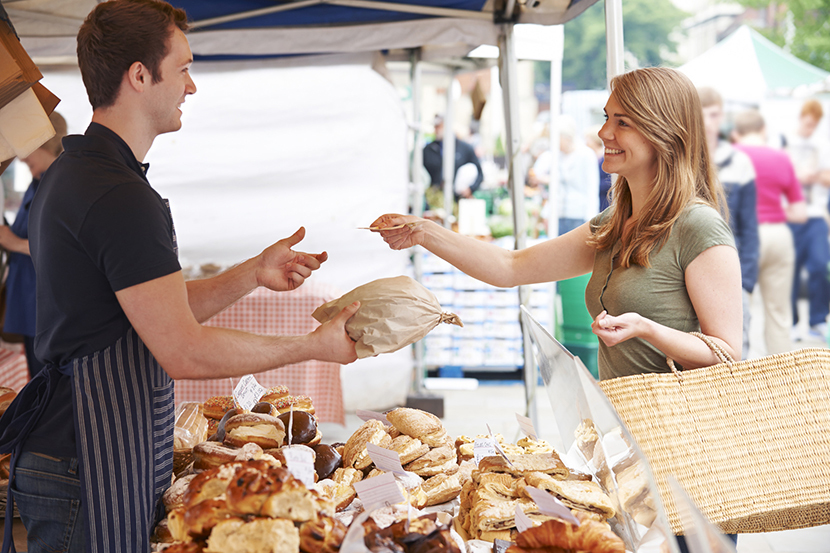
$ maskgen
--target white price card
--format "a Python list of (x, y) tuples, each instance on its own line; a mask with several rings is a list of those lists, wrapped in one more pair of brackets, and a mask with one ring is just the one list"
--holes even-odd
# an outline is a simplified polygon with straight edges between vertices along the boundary
[(529, 486), (525, 488), (531, 498), (536, 504), (542, 514), (555, 517), (579, 527), (580, 521), (574, 517), (569, 508), (546, 491), (541, 490), (537, 488)]
[(367, 512), (376, 508), (389, 506), (405, 501), (400, 489), (396, 481), (393, 473), (387, 472), (382, 475), (374, 477), (354, 483), (353, 485)]
[(313, 452), (309, 449), (305, 447), (289, 447), (282, 448), (283, 454), (287, 464), (287, 468), (292, 475), (299, 480), (309, 489), (314, 489), (314, 477), (315, 473), (314, 464)]
[(246, 411), (250, 411), (259, 401), (263, 395), (266, 389), (257, 382), (253, 375), (246, 375), (240, 379), (234, 390), (233, 395), (236, 403)]
[(515, 510), (515, 521), (516, 527), (519, 532), (522, 532), (534, 526), (534, 522), (530, 519), (518, 505), (516, 505)]
[(493, 437), (493, 433), (491, 429), (487, 423), (487, 428), (491, 439), (498, 453), (512, 466), (514, 464), (510, 460), (507, 455), (501, 447), (497, 440)]
[(361, 420), (366, 421), (374, 419), (379, 420), (389, 427), (391, 424), (383, 413), (368, 410), (364, 410), (358, 409), (355, 413)]
[(495, 439), (491, 438), (477, 438), (474, 442), (474, 461), (477, 467), (483, 458), (496, 455)]
[(516, 417), (521, 430), (526, 436), (532, 440), (537, 440), (537, 434), (534, 427), (531, 419), (525, 416), (516, 413)]
[(391, 472), (401, 474), (405, 474), (406, 471), (402, 467), (399, 454), (397, 452), (384, 448), (372, 443), (368, 443), (366, 447), (371, 459), (377, 468), (386, 472)]

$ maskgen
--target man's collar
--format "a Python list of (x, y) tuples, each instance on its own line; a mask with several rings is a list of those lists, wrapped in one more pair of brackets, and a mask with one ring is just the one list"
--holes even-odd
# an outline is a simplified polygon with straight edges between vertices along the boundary
[(114, 147), (118, 154), (127, 166), (138, 174), (145, 180), (147, 180), (146, 174), (149, 168), (149, 163), (142, 163), (137, 160), (134, 154), (126, 142), (116, 133), (110, 129), (96, 122), (91, 122), (85, 133), (85, 136), (103, 139), (107, 145)]

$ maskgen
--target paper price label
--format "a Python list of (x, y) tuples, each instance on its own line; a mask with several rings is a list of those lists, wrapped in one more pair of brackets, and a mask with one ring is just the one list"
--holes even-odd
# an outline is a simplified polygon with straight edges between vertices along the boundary
[(520, 428), (525, 435), (532, 440), (537, 440), (537, 434), (535, 430), (531, 419), (520, 414), (516, 413), (516, 417), (519, 424)]
[(501, 447), (497, 440), (493, 437), (493, 433), (491, 429), (487, 423), (487, 427), (490, 438), (493, 442), (494, 445), (498, 453), (507, 460), (508, 464), (512, 466), (514, 464), (510, 460), (507, 455)]
[(496, 455), (495, 439), (491, 438), (477, 438), (474, 443), (474, 461), (477, 467), (483, 458)]
[(282, 451), (287, 463), (287, 468), (292, 475), (303, 483), (308, 489), (314, 489), (314, 476), (315, 472), (313, 455), (311, 450), (303, 447), (289, 447), (284, 447)]
[(365, 422), (372, 419), (379, 420), (389, 427), (391, 424), (383, 413), (368, 410), (364, 410), (358, 409), (355, 413), (359, 418)]
[(233, 395), (236, 403), (246, 411), (250, 411), (259, 401), (263, 395), (266, 389), (257, 382), (253, 375), (246, 375), (240, 379), (234, 390)]
[(367, 511), (400, 503), (405, 500), (397, 484), (393, 473), (388, 472), (381, 475), (354, 483), (353, 486), (364, 505), (364, 507)]
[(366, 446), (370, 457), (377, 468), (386, 472), (405, 474), (405, 471), (402, 466), (400, 461), (400, 457), (397, 452), (383, 448), (375, 444), (370, 443)]
[(555, 517), (579, 527), (580, 521), (574, 517), (569, 508), (550, 494), (537, 488), (529, 486), (525, 488), (531, 498), (536, 504), (542, 514)]
[(521, 508), (517, 505), (515, 509), (515, 521), (516, 527), (519, 532), (522, 532), (534, 526), (533, 522), (524, 512)]

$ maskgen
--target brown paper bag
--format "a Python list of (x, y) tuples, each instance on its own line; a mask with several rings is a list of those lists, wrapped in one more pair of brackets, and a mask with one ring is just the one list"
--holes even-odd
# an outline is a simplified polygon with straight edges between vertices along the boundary
[(358, 300), (361, 304), (359, 310), (346, 324), (347, 333), (355, 341), (358, 359), (398, 350), (421, 339), (440, 323), (463, 325), (458, 315), (443, 312), (437, 298), (426, 287), (407, 276), (379, 279), (358, 287), (338, 299), (329, 302), (317, 308), (311, 316), (323, 324), (336, 316), (345, 307)]

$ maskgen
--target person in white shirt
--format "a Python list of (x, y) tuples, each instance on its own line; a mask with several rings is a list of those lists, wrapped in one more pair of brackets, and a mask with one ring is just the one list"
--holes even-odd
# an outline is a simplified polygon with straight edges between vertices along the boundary
[(793, 310), (793, 338), (800, 341), (803, 337), (796, 331), (798, 320), (797, 301), (802, 283), (801, 273), (806, 267), (809, 301), (809, 325), (808, 338), (824, 342), (827, 340), (827, 318), (830, 313), (830, 282), (828, 278), (828, 264), (830, 260), (830, 243), (828, 239), (828, 200), (830, 192), (830, 145), (819, 138), (816, 129), (823, 115), (822, 105), (816, 100), (811, 98), (803, 104), (796, 131), (785, 136), (785, 148), (792, 161), (807, 204), (808, 221), (801, 224), (790, 224), (796, 251), (795, 271), (792, 294)]

